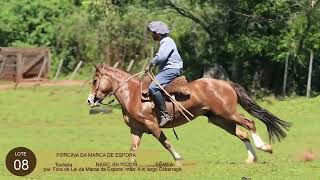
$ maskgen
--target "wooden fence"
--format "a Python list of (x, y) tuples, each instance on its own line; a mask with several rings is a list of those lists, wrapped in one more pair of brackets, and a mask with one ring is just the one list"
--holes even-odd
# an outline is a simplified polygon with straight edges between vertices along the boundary
[(50, 54), (50, 48), (12, 48), (0, 47), (0, 79), (6, 80), (17, 81), (15, 82), (24, 81), (31, 81), (47, 79), (49, 78), (50, 64), (51, 59)]

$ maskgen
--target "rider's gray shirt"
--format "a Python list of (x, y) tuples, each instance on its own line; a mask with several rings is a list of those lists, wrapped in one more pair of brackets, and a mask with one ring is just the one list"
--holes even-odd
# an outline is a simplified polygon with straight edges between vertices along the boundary
[[(160, 72), (164, 70), (172, 68), (181, 70), (183, 67), (183, 62), (178, 51), (175, 43), (173, 39), (169, 37), (164, 37), (160, 42), (160, 47), (154, 58), (152, 59), (151, 63), (155, 65), (159, 65), (159, 68)], [(167, 62), (167, 59), (172, 49), (174, 51), (169, 58)]]

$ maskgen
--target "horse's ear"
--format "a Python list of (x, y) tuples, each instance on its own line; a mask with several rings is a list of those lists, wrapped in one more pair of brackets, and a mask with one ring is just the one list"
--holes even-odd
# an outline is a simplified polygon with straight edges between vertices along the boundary
[(91, 64), (95, 67), (97, 71), (101, 73), (101, 72), (98, 66), (95, 64), (91, 62)]
[(96, 70), (100, 72), (100, 71), (99, 67), (95, 64), (95, 66)]

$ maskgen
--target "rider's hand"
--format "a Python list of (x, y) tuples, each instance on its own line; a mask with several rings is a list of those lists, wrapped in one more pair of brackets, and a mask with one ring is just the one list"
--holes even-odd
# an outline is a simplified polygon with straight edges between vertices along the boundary
[(151, 63), (146, 67), (145, 72), (149, 72), (153, 66), (153, 64)]

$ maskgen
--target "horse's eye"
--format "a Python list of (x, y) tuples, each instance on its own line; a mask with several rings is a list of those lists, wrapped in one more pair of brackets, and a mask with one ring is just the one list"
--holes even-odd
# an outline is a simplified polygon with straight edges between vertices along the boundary
[(97, 80), (93, 80), (93, 82), (91, 83), (96, 84)]

